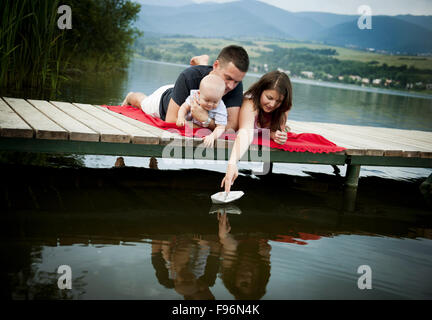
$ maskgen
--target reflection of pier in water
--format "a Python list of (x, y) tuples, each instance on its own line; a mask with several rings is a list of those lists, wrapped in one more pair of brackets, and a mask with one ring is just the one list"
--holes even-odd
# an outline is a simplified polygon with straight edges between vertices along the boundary
[[(200, 170), (158, 171), (143, 168), (81, 169), (22, 167), (4, 166), (1, 171), (4, 182), (1, 187), (3, 219), (7, 221), (3, 235), (31, 237), (41, 237), (45, 239), (60, 239), (69, 243), (93, 240), (107, 241), (114, 244), (120, 241), (133, 242), (165, 234), (216, 234), (215, 216), (208, 212), (217, 212), (208, 197), (216, 191), (214, 187), (220, 183), (221, 173)], [(279, 236), (298, 237), (298, 232), (327, 237), (348, 234), (383, 235), (393, 237), (430, 237), (430, 231), (424, 228), (424, 221), (430, 221), (430, 211), (417, 188), (421, 181), (408, 182), (373, 178), (362, 178), (361, 183), (367, 187), (360, 192), (359, 207), (355, 213), (344, 212), (341, 197), (343, 190), (339, 183), (341, 177), (318, 174), (314, 177), (295, 177), (284, 175), (272, 174), (255, 179), (241, 175), (236, 182), (236, 188), (248, 191), (244, 197), (235, 203), (240, 212), (229, 214), (233, 234), (260, 234), (268, 239), (275, 239)], [(397, 200), (393, 196), (395, 192), (405, 195)]]
[[(248, 190), (244, 197), (233, 204), (217, 206), (211, 204), (210, 197), (221, 178), (220, 173), (197, 170), (164, 171), (139, 168), (81, 169), (15, 166), (2, 166), (1, 205), (5, 256), (12, 257), (7, 267), (4, 294), (15, 299), (31, 298), (61, 299), (85, 297), (89, 287), (90, 278), (83, 270), (73, 279), (73, 292), (59, 292), (54, 285), (58, 276), (56, 272), (42, 272), (34, 266), (39, 263), (43, 251), (48, 247), (74, 251), (70, 246), (105, 248), (112, 246), (151, 246), (151, 263), (153, 270), (144, 277), (156, 277), (158, 284), (187, 299), (214, 299), (215, 283), (218, 277), (232, 296), (238, 299), (261, 299), (266, 292), (271, 272), (270, 258), (273, 245), (277, 242), (295, 246), (306, 246), (315, 241), (347, 234), (412, 238), (424, 237), (432, 240), (432, 231), (428, 209), (421, 201), (421, 196), (413, 187), (417, 182), (403, 182), (375, 179), (361, 179), (362, 183), (371, 185), (360, 192), (359, 207), (354, 214), (343, 211), (340, 195), (343, 191), (337, 176), (315, 174), (315, 177), (296, 177), (272, 174), (256, 179), (246, 176), (239, 177), (235, 187)], [(395, 192), (405, 195), (403, 199), (395, 200), (391, 195)], [(390, 184), (392, 191), (386, 194), (386, 185)], [(372, 196), (380, 190), (379, 198)], [(370, 189), (371, 195), (365, 194)]]

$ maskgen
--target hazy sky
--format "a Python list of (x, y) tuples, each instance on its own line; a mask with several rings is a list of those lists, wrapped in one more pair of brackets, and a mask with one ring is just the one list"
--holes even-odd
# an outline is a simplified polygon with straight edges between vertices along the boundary
[[(393, 15), (402, 14), (425, 15), (432, 15), (432, 0), (259, 0), (261, 1), (293, 12), (304, 11), (316, 11), (337, 13), (344, 14), (358, 14), (357, 8), (362, 5), (368, 5), (372, 10), (372, 15)], [(193, 0), (198, 3), (211, 1), (212, 2), (230, 2), (234, 0)]]

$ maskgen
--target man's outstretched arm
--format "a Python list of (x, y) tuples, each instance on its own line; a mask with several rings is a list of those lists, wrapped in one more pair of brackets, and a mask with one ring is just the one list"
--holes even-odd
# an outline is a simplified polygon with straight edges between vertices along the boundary
[(171, 98), (169, 102), (169, 103), (166, 115), (165, 121), (171, 123), (175, 123), (177, 122), (178, 112), (180, 108), (180, 106)]

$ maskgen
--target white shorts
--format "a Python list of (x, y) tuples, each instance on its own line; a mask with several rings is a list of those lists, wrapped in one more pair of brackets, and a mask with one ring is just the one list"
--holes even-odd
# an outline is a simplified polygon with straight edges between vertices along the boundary
[(169, 84), (171, 85), (166, 85), (159, 88), (150, 95), (143, 99), (141, 103), (141, 108), (145, 113), (150, 115), (154, 117), (160, 118), (159, 107), (162, 94), (168, 89), (174, 87), (174, 84)]

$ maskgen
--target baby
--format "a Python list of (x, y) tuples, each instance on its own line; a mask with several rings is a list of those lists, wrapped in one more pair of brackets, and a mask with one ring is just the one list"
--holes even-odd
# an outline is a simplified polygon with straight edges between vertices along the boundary
[[(225, 82), (218, 76), (209, 74), (201, 80), (199, 90), (191, 90), (191, 94), (181, 106), (178, 112), (177, 126), (184, 126), (186, 120), (192, 120), (193, 123), (201, 127), (207, 127), (213, 118), (216, 126), (212, 133), (204, 138), (204, 145), (207, 147), (213, 147), (214, 141), (224, 133), (227, 122), (227, 112), (225, 104), (222, 100), (225, 90)], [(199, 105), (199, 106), (208, 111), (208, 118), (206, 122), (201, 122), (191, 116), (191, 106), (194, 98)]]

